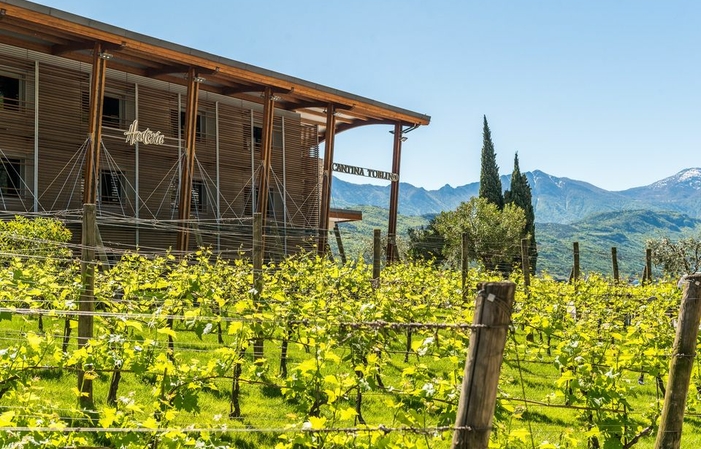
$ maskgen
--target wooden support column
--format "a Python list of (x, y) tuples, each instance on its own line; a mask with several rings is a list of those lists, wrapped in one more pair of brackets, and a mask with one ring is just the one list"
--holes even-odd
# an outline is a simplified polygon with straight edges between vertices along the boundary
[(176, 250), (180, 252), (187, 252), (189, 244), (189, 226), (187, 222), (190, 218), (190, 213), (192, 193), (192, 184), (194, 167), (196, 134), (198, 100), (199, 90), (199, 80), (194, 68), (190, 68), (188, 72), (187, 99), (185, 115), (185, 139), (186, 157), (181, 163), (181, 176), (178, 209), (178, 217), (179, 225), (176, 246)]
[[(96, 220), (95, 205), (97, 198), (97, 188), (99, 177), (99, 166), (101, 142), (102, 118), (106, 65), (106, 59), (102, 53), (102, 46), (99, 42), (94, 45), (93, 58), (93, 64), (90, 89), (89, 144), (85, 161), (84, 172), (83, 219), (81, 240), (82, 244), (81, 271), (82, 289), (79, 306), (79, 310), (84, 313), (79, 316), (78, 329), (78, 343), (80, 347), (87, 345), (89, 340), (93, 337), (93, 318), (92, 313), (94, 309), (95, 243)], [(86, 374), (82, 365), (78, 372), (78, 389), (81, 393), (79, 401), (81, 407), (85, 409), (93, 409), (93, 391), (92, 378)]]
[(402, 127), (401, 123), (396, 123), (394, 130), (394, 139), (393, 152), (392, 173), (397, 176), (391, 181), (390, 192), (390, 204), (388, 224), (387, 246), (386, 255), (387, 263), (390, 264), (398, 259), (398, 251), (396, 241), (397, 220), (399, 193), (399, 176), (401, 155), (402, 131)]
[(94, 44), (93, 57), (93, 63), (90, 90), (89, 135), (89, 141), (88, 152), (86, 156), (84, 170), (84, 187), (83, 204), (95, 204), (97, 199), (97, 186), (99, 178), (99, 165), (101, 144), (102, 122), (102, 115), (104, 99), (106, 64), (106, 58), (102, 51), (102, 44), (98, 42)]
[(327, 248), (331, 193), (331, 189), (333, 169), (333, 164), (335, 136), (335, 106), (330, 102), (327, 107), (327, 112), (324, 161), (322, 182), (321, 201), (319, 220), (319, 231), (318, 254), (325, 254)]
[[(274, 108), (274, 97), (271, 87), (266, 87), (264, 93), (263, 117), (261, 147), (260, 151), (261, 167), (261, 174), (259, 180), (258, 186), (257, 207), (256, 212), (261, 213), (261, 227), (265, 228), (266, 223), (269, 195), (270, 174), (272, 162), (272, 139)], [(264, 254), (264, 232), (261, 241), (261, 250)]]

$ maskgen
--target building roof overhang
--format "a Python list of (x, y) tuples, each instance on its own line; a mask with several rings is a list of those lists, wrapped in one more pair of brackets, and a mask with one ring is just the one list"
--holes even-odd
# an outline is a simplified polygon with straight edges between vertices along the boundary
[(190, 67), (195, 68), (197, 76), (201, 78), (200, 89), (256, 103), (263, 103), (262, 94), (266, 87), (271, 87), (275, 98), (275, 108), (298, 112), (305, 123), (318, 125), (320, 142), (325, 139), (327, 108), (332, 104), (336, 115), (336, 132), (371, 124), (400, 124), (410, 129), (430, 123), (429, 116), (283, 74), (130, 31), (56, 9), (23, 0), (0, 0), (0, 43), (6, 44), (84, 62), (91, 63), (96, 41), (100, 43), (103, 52), (110, 55), (108, 67), (121, 71), (186, 86), (186, 75)]

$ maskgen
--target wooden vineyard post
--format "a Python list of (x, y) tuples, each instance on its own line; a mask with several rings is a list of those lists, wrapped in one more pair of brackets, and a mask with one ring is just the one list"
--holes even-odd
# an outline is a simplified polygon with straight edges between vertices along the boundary
[(476, 300), (472, 331), (469, 344), (469, 351), (466, 362), (451, 449), (487, 449), (495, 409), (498, 383), (515, 293), (515, 283), (506, 281), (480, 284)]
[(646, 251), (645, 275), (643, 281), (649, 283), (652, 281), (652, 252), (651, 248), (647, 248)]
[(576, 282), (579, 280), (580, 272), (580, 264), (579, 243), (577, 242), (573, 242), (573, 265), (572, 274), (570, 278), (570, 282)]
[[(96, 212), (95, 204), (83, 204), (82, 238), (81, 275), (83, 288), (80, 299), (79, 306), (80, 314), (78, 320), (78, 346), (82, 347), (88, 344), (89, 339), (93, 338), (93, 333), (94, 291), (95, 269), (95, 246)], [(78, 389), (81, 394), (79, 401), (81, 408), (88, 409), (93, 409), (93, 386), (92, 377), (85, 372), (85, 367), (81, 366), (77, 375)]]
[(467, 279), (469, 264), (469, 252), (468, 246), (469, 242), (469, 238), (467, 233), (462, 233), (461, 264), (461, 275), (462, 295), (463, 305), (467, 300)]
[(529, 248), (529, 239), (523, 238), (521, 241), (521, 250), (522, 268), (524, 279), (524, 285), (527, 291), (530, 284)]
[(334, 233), (336, 238), (338, 249), (342, 264), (345, 265), (347, 262), (347, 258), (345, 253), (341, 236), (340, 230), (338, 226), (338, 223), (334, 223)]
[(379, 287), (380, 280), (381, 264), (381, 229), (375, 229), (373, 235), (373, 266), (372, 283), (375, 288)]
[(659, 429), (656, 438), (655, 449), (679, 449), (680, 445), (686, 400), (696, 353), (696, 345), (701, 315), (701, 273), (685, 277), (683, 284), (683, 292), (679, 315), (679, 322), (672, 351), (670, 363), (670, 370)]
[(619, 282), (620, 278), (619, 277), (619, 271), (617, 253), (617, 248), (612, 246), (611, 251), (612, 262), (613, 272), (613, 277), (615, 282)]
[[(255, 308), (260, 309), (260, 297), (263, 287), (263, 282), (262, 269), (264, 256), (263, 241), (263, 221), (261, 212), (254, 213), (253, 230), (253, 268)], [(261, 336), (257, 335), (254, 341), (253, 347), (254, 359), (258, 360), (264, 357), (264, 344)]]

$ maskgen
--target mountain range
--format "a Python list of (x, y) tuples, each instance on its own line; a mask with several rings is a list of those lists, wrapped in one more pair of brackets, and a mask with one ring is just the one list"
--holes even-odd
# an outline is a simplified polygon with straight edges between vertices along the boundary
[[(701, 168), (689, 168), (649, 185), (620, 191), (607, 191), (586, 182), (550, 175), (538, 170), (526, 173), (532, 192), (536, 223), (536, 237), (538, 244), (538, 272), (547, 272), (560, 278), (567, 278), (572, 266), (573, 242), (579, 243), (582, 270), (611, 274), (611, 249), (615, 246), (621, 275), (632, 279), (639, 276), (644, 266), (646, 241), (651, 238), (665, 237), (673, 240), (701, 232)], [(340, 223), (350, 254), (371, 254), (372, 229), (383, 229), (387, 224), (389, 200), (389, 186), (355, 184), (334, 178), (332, 193), (334, 207), (360, 209), (363, 214), (363, 221)], [(430, 217), (442, 211), (454, 210), (460, 203), (478, 195), (479, 182), (457, 187), (445, 186), (436, 190), (428, 190), (401, 182), (400, 189), (398, 227), (400, 242), (406, 241), (408, 229), (428, 224)], [(510, 176), (501, 176), (502, 186), (506, 191), (510, 185)], [(659, 267), (653, 267), (653, 274), (660, 275)]]
[[(526, 173), (532, 193), (536, 222), (545, 223), (572, 224), (594, 214), (627, 210), (644, 210), (680, 213), (693, 218), (701, 218), (701, 168), (689, 168), (649, 185), (620, 191), (608, 191), (583, 181), (550, 175), (539, 170)], [(456, 208), (460, 203), (478, 195), (479, 181), (457, 187), (446, 185), (436, 190), (429, 190), (406, 183), (400, 183), (399, 213), (403, 215), (431, 215)], [(388, 208), (390, 187), (365, 184), (355, 184), (334, 177), (332, 192), (333, 207), (350, 208), (364, 205)], [(509, 189), (510, 176), (501, 176), (503, 190)]]

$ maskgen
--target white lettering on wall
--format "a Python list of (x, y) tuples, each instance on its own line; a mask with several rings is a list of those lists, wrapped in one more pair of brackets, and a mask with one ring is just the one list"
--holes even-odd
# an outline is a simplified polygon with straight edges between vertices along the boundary
[(160, 131), (155, 132), (147, 128), (143, 131), (138, 131), (138, 120), (134, 120), (127, 131), (123, 132), (126, 137), (126, 143), (133, 145), (137, 142), (143, 143), (145, 145), (164, 145), (164, 135), (162, 135)]

